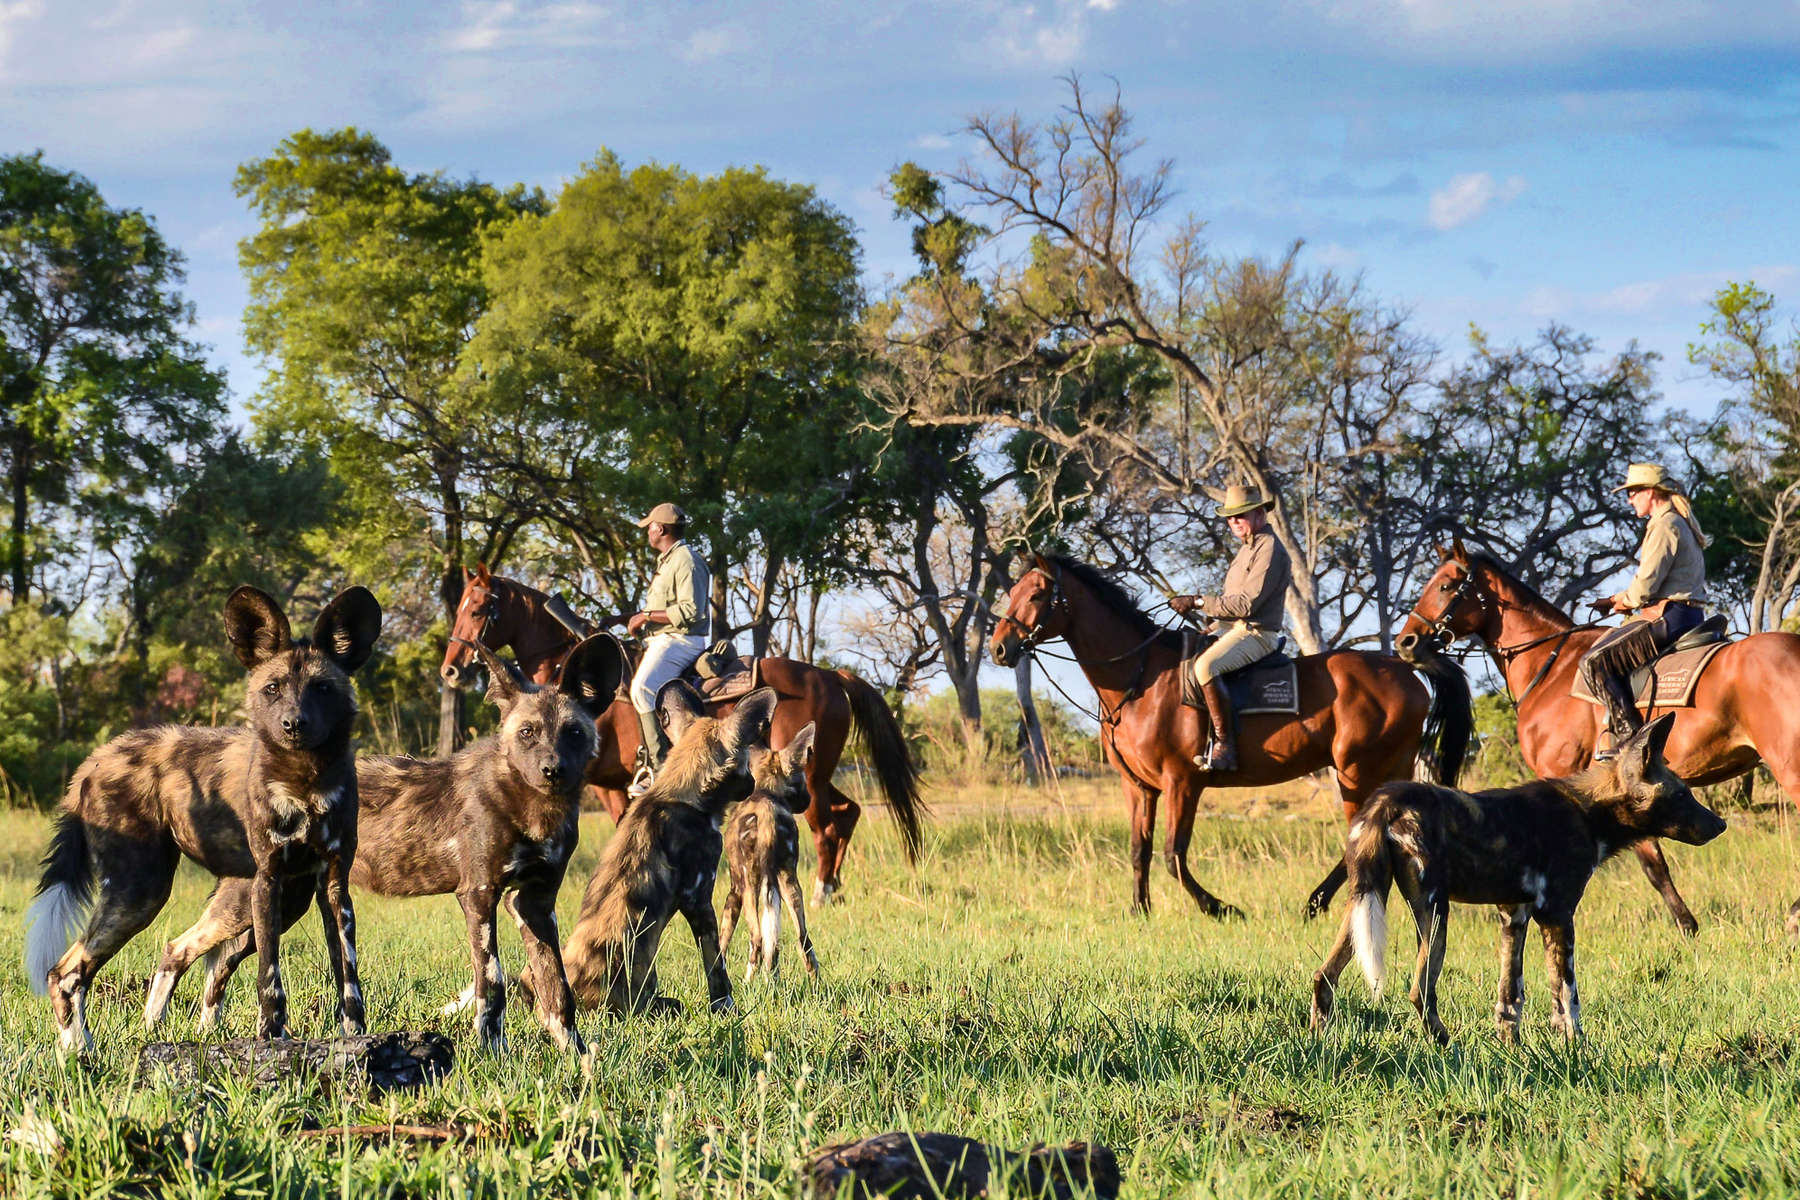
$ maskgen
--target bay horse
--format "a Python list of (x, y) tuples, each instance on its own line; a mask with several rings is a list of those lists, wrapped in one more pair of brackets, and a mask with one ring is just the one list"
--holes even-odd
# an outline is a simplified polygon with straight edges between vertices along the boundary
[[(1437, 687), (1430, 689), (1396, 656), (1341, 649), (1296, 658), (1300, 713), (1239, 716), (1241, 766), (1227, 775), (1203, 772), (1193, 764), (1205, 736), (1202, 713), (1181, 703), (1181, 637), (1157, 626), (1116, 582), (1076, 559), (1038, 556), (1010, 590), (1007, 614), (996, 625), (989, 652), (1002, 667), (1047, 641), (1061, 638), (1099, 697), (1101, 746), (1122, 780), (1131, 816), (1131, 857), (1135, 879), (1134, 908), (1149, 912), (1149, 868), (1158, 797), (1167, 806), (1169, 829), (1163, 852), (1165, 866), (1208, 916), (1242, 915), (1198, 884), (1185, 858), (1200, 796), (1206, 786), (1259, 786), (1298, 778), (1329, 765), (1336, 769), (1346, 819), (1354, 818), (1366, 797), (1385, 781), (1411, 778), (1421, 757), (1447, 786), (1455, 786), (1472, 724), (1466, 680), (1457, 666), (1441, 659), (1424, 668)], [(1307, 899), (1307, 916), (1322, 912), (1346, 876), (1342, 859)]]
[[(832, 778), (852, 729), (861, 735), (883, 794), (896, 821), (909, 863), (916, 860), (924, 808), (917, 769), (898, 723), (878, 690), (854, 674), (784, 658), (764, 657), (759, 666), (760, 684), (774, 689), (778, 697), (770, 735), (771, 745), (784, 746), (809, 722), (815, 725), (814, 754), (806, 777), (810, 799), (805, 814), (814, 834), (818, 863), (814, 903), (825, 903), (842, 889), (841, 871), (862, 806), (835, 787)], [(468, 683), (473, 651), (461, 642), (478, 642), (494, 650), (511, 649), (523, 675), (536, 684), (554, 683), (563, 661), (579, 640), (548, 610), (549, 595), (518, 581), (491, 574), (483, 563), (465, 571), (464, 586), (440, 674), (455, 687)], [(597, 719), (601, 747), (588, 768), (587, 779), (616, 823), (630, 803), (625, 791), (643, 735), (624, 690)], [(725, 716), (735, 704), (735, 700), (709, 706), (715, 716)], [(623, 663), (623, 678), (629, 679), (633, 663)]]
[[(1415, 652), (1421, 640), (1472, 638), (1489, 651), (1516, 706), (1519, 746), (1527, 766), (1540, 777), (1568, 776), (1588, 766), (1605, 719), (1604, 708), (1571, 695), (1581, 657), (1610, 627), (1578, 624), (1488, 555), (1469, 552), (1460, 541), (1440, 548), (1441, 564), (1427, 582), (1395, 645), (1404, 654)], [(1652, 710), (1676, 715), (1665, 754), (1671, 770), (1691, 786), (1711, 785), (1738, 777), (1764, 762), (1788, 798), (1800, 803), (1800, 635), (1767, 631), (1720, 648), (1698, 680), (1690, 707)], [(1647, 839), (1634, 847), (1646, 873), (1684, 933), (1693, 934), (1698, 925), (1674, 884), (1658, 842)], [(1787, 931), (1800, 935), (1800, 899), (1786, 912)]]

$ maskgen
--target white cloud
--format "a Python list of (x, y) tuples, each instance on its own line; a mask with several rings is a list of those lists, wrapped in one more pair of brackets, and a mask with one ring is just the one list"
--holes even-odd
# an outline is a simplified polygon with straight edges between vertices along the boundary
[(18, 0), (11, 2), (0, 1), (0, 78), (4, 78), (7, 60), (22, 27), (41, 18), (45, 8), (41, 0)]
[(1479, 217), (1495, 204), (1506, 204), (1517, 198), (1526, 189), (1525, 181), (1516, 175), (1498, 183), (1488, 171), (1456, 175), (1443, 188), (1433, 192), (1428, 200), (1428, 220), (1432, 227), (1440, 231), (1447, 231), (1469, 223)]
[(1086, 42), (1086, 24), (1084, 10), (1062, 0), (1047, 11), (1034, 4), (1009, 5), (999, 10), (992, 39), (993, 48), (1013, 65), (1032, 69), (1055, 70), (1069, 67), (1079, 55)]
[(1555, 287), (1533, 288), (1521, 301), (1522, 312), (1536, 320), (1554, 319), (1565, 320), (1581, 317), (1651, 317), (1673, 310), (1700, 310), (1729, 281), (1753, 281), (1767, 289), (1781, 289), (1800, 279), (1800, 264), (1767, 264), (1746, 269), (1683, 273), (1655, 279), (1632, 281), (1590, 293)]
[(519, 50), (553, 50), (600, 44), (609, 40), (614, 15), (608, 8), (581, 0), (547, 4), (522, 4), (514, 0), (466, 0), (461, 9), (463, 22), (442, 39), (443, 48), (453, 53), (472, 54)]
[(1118, 9), (1121, 0), (1087, 0), (1088, 8), (1108, 12)]
[(932, 133), (916, 136), (910, 144), (917, 149), (932, 151), (939, 151), (951, 148), (953, 144), (952, 139), (945, 134)]
[(729, 29), (721, 27), (697, 30), (688, 40), (682, 55), (685, 60), (691, 63), (700, 63), (719, 58), (737, 47), (737, 40)]

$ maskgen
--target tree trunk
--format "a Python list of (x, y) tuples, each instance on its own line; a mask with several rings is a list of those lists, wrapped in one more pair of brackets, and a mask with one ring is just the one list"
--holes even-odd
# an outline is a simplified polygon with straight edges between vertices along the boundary
[[(464, 711), (462, 691), (440, 679), (440, 701), (437, 743), (437, 755), (445, 758), (459, 750), (464, 742)], [(459, 559), (447, 570), (441, 585), (441, 593), (447, 616), (447, 633), (454, 625), (456, 611), (459, 606), (462, 581), (462, 566)]]
[(12, 539), (10, 571), (11, 575), (12, 605), (16, 607), (24, 602), (28, 594), (29, 578), (29, 563), (26, 544), (29, 496), (28, 481), (31, 464), (31, 458), (26, 436), (22, 433), (14, 439), (12, 471)]
[(1050, 759), (1039, 715), (1032, 693), (1032, 657), (1027, 654), (1019, 657), (1014, 669), (1016, 691), (1020, 705), (1022, 732), (1020, 752), (1027, 779), (1032, 786), (1038, 786), (1050, 780), (1054, 769)]

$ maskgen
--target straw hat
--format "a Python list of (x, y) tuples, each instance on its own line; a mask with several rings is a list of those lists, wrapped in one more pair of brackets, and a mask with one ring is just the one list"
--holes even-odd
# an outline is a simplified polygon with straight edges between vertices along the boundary
[(645, 516), (636, 522), (638, 527), (643, 528), (653, 523), (668, 526), (685, 525), (688, 518), (684, 510), (671, 502), (664, 502), (656, 506)]
[(1671, 494), (1684, 494), (1680, 484), (1671, 477), (1665, 467), (1657, 463), (1633, 463), (1628, 466), (1625, 482), (1611, 490), (1628, 492), (1648, 488)]
[(1217, 507), (1216, 515), (1222, 518), (1238, 516), (1256, 509), (1268, 509), (1273, 507), (1275, 501), (1271, 498), (1265, 498), (1260, 488), (1252, 485), (1233, 485), (1228, 488), (1224, 498)]

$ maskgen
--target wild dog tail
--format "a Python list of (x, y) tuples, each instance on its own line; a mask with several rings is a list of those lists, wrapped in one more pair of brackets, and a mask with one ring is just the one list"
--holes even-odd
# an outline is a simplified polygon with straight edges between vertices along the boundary
[(1350, 889), (1348, 918), (1357, 961), (1372, 992), (1378, 997), (1384, 989), (1387, 936), (1387, 898), (1393, 878), (1386, 824), (1378, 815), (1383, 806), (1376, 804), (1365, 809), (1363, 817), (1353, 826), (1345, 857)]
[(906, 742), (902, 729), (879, 691), (855, 674), (841, 669), (835, 672), (840, 678), (850, 706), (855, 726), (863, 741), (903, 840), (903, 846), (909, 863), (916, 863), (921, 837), (920, 819), (928, 812), (921, 795), (919, 769)]
[(92, 903), (94, 881), (85, 822), (75, 813), (65, 809), (58, 817), (51, 843), (41, 863), (43, 870), (36, 896), (26, 915), (24, 967), (33, 992), (42, 996), (48, 991), (47, 976), (67, 950)]

